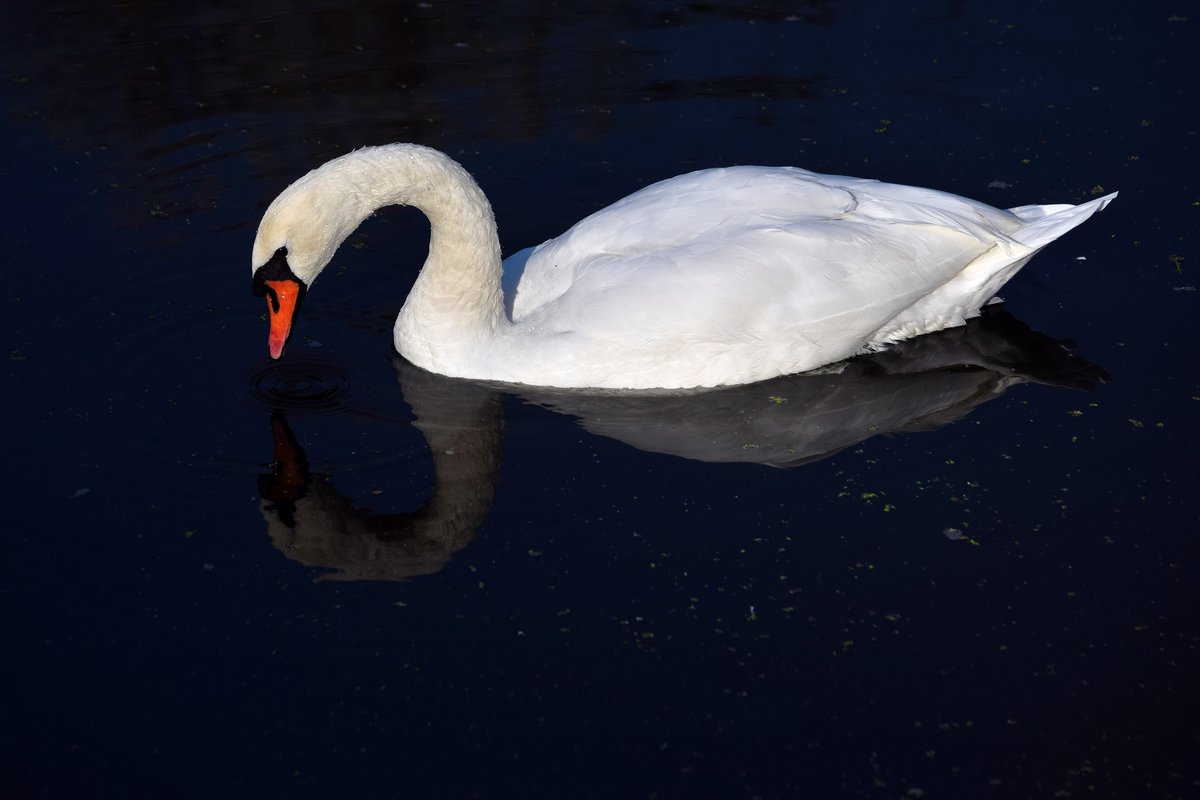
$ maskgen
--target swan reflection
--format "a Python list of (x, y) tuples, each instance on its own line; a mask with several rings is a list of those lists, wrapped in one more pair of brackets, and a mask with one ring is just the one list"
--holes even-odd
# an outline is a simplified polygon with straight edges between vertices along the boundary
[(645, 450), (708, 462), (745, 462), (787, 468), (823, 459), (875, 435), (929, 431), (959, 419), (1016, 384), (1029, 382), (1087, 390), (1108, 379), (1102, 369), (1073, 354), (1064, 343), (1037, 333), (1004, 312), (992, 310), (964, 326), (905, 341), (885, 351), (857, 358), (831, 369), (725, 389), (688, 392), (643, 392), (550, 390), (490, 385), (440, 377), (396, 359), (400, 387), (416, 418), (413, 424), (424, 434), (434, 460), (434, 491), (421, 510), (383, 515), (357, 506), (337, 491), (331, 476), (310, 472), (303, 452), (281, 412), (271, 416), (274, 451), (272, 472), (259, 480), (262, 511), (273, 544), (289, 557), (307, 565), (336, 569), (322, 578), (398, 580), (436, 572), (472, 540), (492, 503), (501, 460), (501, 396), (510, 391), (532, 403), (576, 418), (585, 430)]
[(336, 490), (332, 476), (311, 472), (303, 451), (281, 412), (271, 415), (273, 445), (272, 471), (259, 479), (261, 509), (273, 545), (290, 558), (310, 566), (332, 568), (338, 571), (321, 575), (322, 580), (400, 580), (439, 571), (455, 553), (470, 543), (491, 506), (501, 458), (501, 395), (486, 387), (447, 379), (406, 366), (400, 371), (401, 389), (417, 418), (412, 424), (422, 432), (431, 451), (434, 468), (434, 488), (427, 502), (417, 511), (382, 515), (358, 506)]

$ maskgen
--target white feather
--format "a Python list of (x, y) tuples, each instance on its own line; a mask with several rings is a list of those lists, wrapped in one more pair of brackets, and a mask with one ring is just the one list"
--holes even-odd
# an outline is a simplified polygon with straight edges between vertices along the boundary
[(395, 202), (417, 206), (431, 218), (432, 239), (428, 259), (396, 322), (396, 350), (418, 366), (451, 376), (556, 387), (681, 388), (741, 384), (813, 369), (898, 340), (956, 325), (971, 317), (1041, 248), (1103, 208), (1115, 194), (1080, 205), (1025, 206), (1006, 211), (950, 194), (847, 177), (820, 175), (797, 168), (736, 167), (698, 171), (654, 184), (584, 219), (559, 237), (504, 261), (503, 286), (495, 223), (485, 197), (464, 169), (439, 152), (415, 145), (390, 145), (356, 151), (313, 171), (283, 192), (264, 215), (254, 247), (254, 270), (285, 245), (295, 274), (310, 284), (348, 233), (378, 207)]

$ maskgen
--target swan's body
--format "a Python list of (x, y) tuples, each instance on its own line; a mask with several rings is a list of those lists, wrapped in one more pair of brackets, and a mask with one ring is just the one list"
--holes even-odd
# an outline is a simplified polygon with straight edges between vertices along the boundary
[(490, 204), (466, 171), (446, 155), (417, 145), (398, 144), (358, 150), (314, 170), (287, 188), (267, 209), (258, 231), (251, 260), (257, 287), (273, 295), (272, 355), (278, 357), (290, 329), (289, 287), (297, 286), (299, 299), (347, 236), (376, 209), (391, 204), (415, 205), (431, 219), (430, 253), (396, 321), (393, 340), (399, 353), (417, 365), (443, 375), (554, 387), (675, 388), (742, 384), (817, 368), (899, 340), (964, 323), (1037, 251), (1105, 206), (1115, 194), (1080, 205), (1026, 206), (1005, 211), (939, 191), (813, 173), (797, 168), (737, 167), (699, 171), (656, 183), (586, 218), (559, 237), (509, 259), (503, 268), (523, 272), (505, 297), (498, 239)]

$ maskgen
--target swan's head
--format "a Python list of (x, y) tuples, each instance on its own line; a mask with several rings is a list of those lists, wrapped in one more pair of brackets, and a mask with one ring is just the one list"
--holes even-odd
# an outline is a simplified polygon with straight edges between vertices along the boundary
[(269, 206), (260, 223), (252, 250), (252, 289), (256, 295), (266, 296), (270, 320), (269, 348), (272, 359), (279, 359), (293, 327), (296, 314), (308, 288), (332, 259), (338, 247), (367, 214), (359, 207), (357, 195), (341, 184), (335, 161), (314, 170), (285, 189)]

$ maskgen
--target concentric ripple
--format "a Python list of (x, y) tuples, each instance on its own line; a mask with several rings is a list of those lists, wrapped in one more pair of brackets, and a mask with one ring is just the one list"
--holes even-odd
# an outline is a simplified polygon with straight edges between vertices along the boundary
[(251, 377), (251, 389), (254, 399), (266, 409), (303, 413), (334, 413), (347, 408), (349, 399), (354, 393), (350, 374), (339, 364), (329, 359), (305, 355), (265, 365)]

